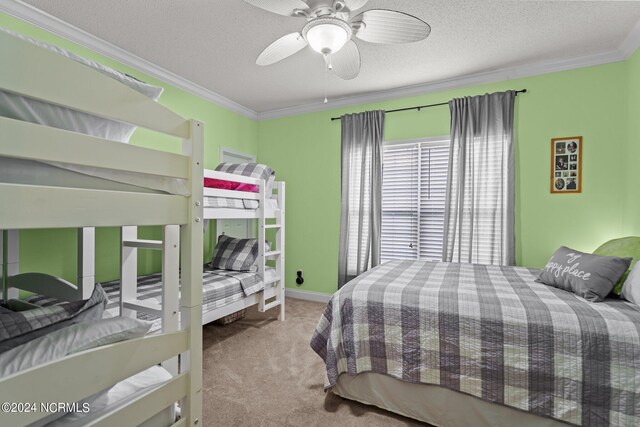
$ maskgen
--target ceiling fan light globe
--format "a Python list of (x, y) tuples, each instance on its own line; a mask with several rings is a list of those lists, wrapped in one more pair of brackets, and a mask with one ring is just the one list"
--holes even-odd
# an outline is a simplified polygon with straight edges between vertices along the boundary
[(324, 55), (329, 55), (338, 52), (351, 38), (353, 34), (351, 28), (346, 21), (333, 17), (321, 17), (312, 20), (307, 23), (303, 29), (302, 34), (313, 50)]
[(330, 23), (316, 25), (308, 30), (307, 35), (307, 40), (312, 48), (317, 52), (326, 55), (334, 53), (341, 49), (349, 39), (350, 36), (346, 30), (341, 26)]

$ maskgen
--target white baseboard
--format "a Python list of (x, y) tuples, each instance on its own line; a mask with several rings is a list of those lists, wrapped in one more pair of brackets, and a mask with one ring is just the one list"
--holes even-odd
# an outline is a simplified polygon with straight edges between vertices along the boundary
[(324, 303), (328, 303), (332, 295), (313, 291), (302, 290), (290, 288), (286, 288), (285, 293), (286, 297), (304, 300)]

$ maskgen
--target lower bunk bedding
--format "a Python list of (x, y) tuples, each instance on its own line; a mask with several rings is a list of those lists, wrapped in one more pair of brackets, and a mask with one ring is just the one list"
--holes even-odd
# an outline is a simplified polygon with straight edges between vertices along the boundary
[[(97, 285), (91, 297), (84, 301), (62, 302), (41, 306), (34, 303), (15, 300), (0, 301), (0, 380), (28, 369), (51, 362), (76, 353), (109, 344), (145, 336), (149, 331), (151, 323), (124, 317), (113, 317), (106, 311), (108, 296), (101, 286)], [(171, 379), (172, 375), (161, 366), (153, 366), (78, 402), (67, 402), (66, 407), (47, 410), (51, 414), (28, 426), (83, 426), (124, 405), (131, 400), (159, 387)], [(172, 404), (141, 425), (145, 427), (169, 426), (175, 422), (177, 414), (175, 404)]]
[[(254, 272), (241, 272), (204, 268), (203, 275), (203, 315), (217, 309), (264, 290), (264, 282), (270, 283), (276, 274), (275, 268), (266, 268), (265, 273), (265, 281), (261, 280), (259, 274)], [(162, 295), (162, 273), (150, 274), (152, 275), (139, 276), (137, 280), (137, 300), (152, 301), (161, 305)], [(101, 284), (109, 300), (105, 310), (108, 315), (119, 316), (119, 303), (120, 281), (117, 280)], [(138, 311), (137, 318), (151, 323), (150, 333), (161, 329), (161, 318), (156, 315)], [(59, 304), (59, 300), (52, 298), (37, 295), (28, 298), (27, 301), (43, 306)]]
[(334, 388), (339, 394), (437, 424), (447, 424), (448, 414), (435, 414), (435, 419), (401, 411), (401, 405), (385, 404), (391, 398), (364, 394), (351, 379), (369, 375), (367, 382), (377, 375), (395, 378), (394, 387), (408, 386), (409, 396), (423, 392), (414, 385), (432, 385), (431, 389), (444, 388), (460, 395), (472, 396), (494, 404), (493, 422), (506, 406), (554, 421), (587, 426), (640, 425), (640, 309), (635, 305), (619, 299), (608, 298), (603, 302), (591, 303), (569, 292), (536, 282), (536, 271), (525, 268), (413, 261), (392, 261), (372, 269), (350, 282), (333, 295), (322, 316), (311, 341), (311, 347), (326, 363), (326, 389)]

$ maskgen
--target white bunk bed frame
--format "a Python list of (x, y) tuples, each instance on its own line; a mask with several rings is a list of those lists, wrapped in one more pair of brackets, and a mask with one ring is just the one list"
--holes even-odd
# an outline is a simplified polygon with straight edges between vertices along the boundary
[[(204, 208), (204, 219), (259, 219), (259, 241), (264, 242), (266, 238), (266, 230), (274, 228), (276, 249), (267, 253), (259, 249), (258, 267), (260, 275), (264, 278), (267, 259), (275, 259), (276, 269), (276, 277), (265, 282), (265, 290), (245, 298), (210, 311), (203, 315), (202, 322), (206, 324), (248, 307), (258, 304), (261, 312), (280, 306), (279, 320), (285, 320), (284, 241), (285, 211), (285, 182), (274, 182), (275, 193), (267, 195), (265, 182), (259, 179), (204, 169), (204, 177), (247, 183), (258, 186), (259, 193), (203, 188), (203, 197), (222, 197), (239, 199), (258, 200), (263, 209), (252, 210), (224, 208)], [(177, 326), (174, 316), (177, 309), (175, 305), (179, 298), (163, 293), (165, 303), (158, 305), (152, 302), (137, 300), (137, 249), (159, 250), (163, 251), (163, 281), (174, 280), (177, 272), (170, 270), (169, 253), (176, 250), (176, 230), (170, 226), (164, 227), (163, 240), (146, 240), (138, 239), (136, 226), (128, 226), (121, 229), (122, 258), (121, 285), (122, 295), (121, 311), (128, 316), (134, 316), (137, 310), (163, 317), (163, 331), (167, 332), (176, 330)], [(95, 286), (95, 228), (91, 227), (77, 228), (77, 239), (78, 263), (76, 291), (79, 299), (89, 298)], [(7, 230), (7, 276), (12, 285), (6, 289), (5, 299), (18, 297), (18, 289), (24, 289), (23, 280), (33, 282), (32, 278), (23, 274), (19, 276), (19, 244), (17, 230)], [(276, 203), (276, 208), (264, 202), (268, 198), (273, 198)], [(170, 364), (163, 365), (171, 371)], [(48, 280), (41, 277), (40, 281)]]
[[(278, 318), (281, 322), (285, 320), (285, 221), (285, 183), (280, 181), (274, 183), (275, 194), (267, 194), (266, 182), (260, 179), (205, 169), (204, 176), (208, 178), (239, 182), (258, 186), (259, 192), (251, 192), (210, 188), (204, 188), (203, 193), (204, 198), (211, 197), (250, 200), (257, 200), (259, 204), (258, 210), (204, 207), (204, 219), (258, 219), (258, 272), (264, 281), (264, 290), (235, 302), (208, 312), (203, 316), (203, 324), (208, 323), (251, 306), (258, 304), (258, 311), (263, 312), (275, 307), (280, 307)], [(275, 230), (275, 248), (265, 253), (266, 232), (270, 229)], [(275, 260), (275, 277), (270, 280), (266, 280), (265, 270), (269, 259)], [(268, 198), (276, 201), (275, 207), (265, 202)]]
[[(190, 191), (189, 197), (172, 195), (0, 183), (0, 230), (12, 230), (5, 233), (10, 247), (17, 248), (17, 230), (40, 228), (80, 228), (79, 237), (80, 255), (93, 250), (93, 227), (102, 226), (122, 227), (148, 225), (164, 225), (165, 239), (170, 248), (163, 256), (164, 273), (163, 292), (172, 317), (165, 322), (172, 331), (103, 346), (71, 355), (0, 379), (0, 402), (76, 402), (159, 363), (165, 363), (175, 375), (171, 380), (95, 420), (87, 425), (106, 426), (137, 425), (165, 409), (174, 402), (181, 401), (181, 418), (171, 426), (198, 426), (202, 412), (202, 240), (203, 124), (197, 121), (185, 119), (141, 94), (83, 65), (0, 32), (0, 54), (5, 60), (0, 63), (0, 88), (19, 94), (101, 117), (129, 123), (182, 139), (182, 155), (128, 145), (58, 129), (0, 117), (0, 156), (64, 163), (184, 179)], [(17, 251), (11, 250), (8, 255), (5, 295), (15, 293), (12, 287), (28, 290), (63, 299), (82, 298), (91, 293), (94, 281), (93, 257), (81, 256), (79, 266), (79, 285), (60, 286), (60, 280), (37, 273), (17, 274)], [(49, 415), (41, 412), (9, 413), (1, 412), (0, 425), (22, 425), (34, 422)], [(33, 286), (33, 274), (58, 286)], [(178, 270), (183, 278), (181, 295), (178, 306)], [(123, 251), (124, 271), (131, 252)], [(181, 321), (178, 325), (178, 309), (181, 313)], [(180, 357), (180, 372), (176, 371)], [(136, 301), (128, 301), (133, 308)]]
[[(274, 259), (276, 271), (274, 278), (264, 281), (265, 290), (203, 314), (202, 323), (206, 324), (256, 304), (259, 311), (263, 312), (278, 306), (280, 310), (278, 317), (281, 322), (285, 320), (284, 246), (285, 206), (285, 182), (274, 182), (275, 194), (267, 194), (264, 180), (204, 169), (204, 177), (247, 183), (258, 186), (259, 193), (203, 188), (204, 197), (221, 197), (239, 199), (257, 200), (262, 208), (254, 209), (204, 208), (204, 219), (258, 219), (259, 241), (265, 243), (267, 229), (275, 230), (275, 249), (268, 253), (264, 253), (264, 245), (259, 245), (258, 272), (264, 279), (267, 260)], [(178, 325), (176, 316), (178, 297), (173, 289), (164, 291), (162, 304), (137, 300), (137, 249), (160, 250), (163, 254), (163, 282), (177, 280), (178, 271), (171, 268), (172, 252), (176, 252), (178, 243), (176, 226), (164, 226), (162, 240), (148, 240), (138, 239), (136, 226), (121, 227), (122, 262), (121, 275), (121, 314), (135, 318), (137, 310), (162, 317), (162, 331), (169, 332), (177, 330)], [(89, 298), (95, 286), (95, 227), (77, 228), (77, 245), (78, 257), (77, 284), (71, 291), (79, 299)], [(10, 285), (6, 289), (5, 299), (18, 297), (18, 291), (34, 281), (33, 273), (19, 274), (19, 243), (17, 230), (8, 230), (6, 234), (7, 246), (7, 275)], [(168, 362), (162, 365), (173, 373), (178, 369), (174, 362)], [(39, 274), (38, 283), (46, 283), (49, 279)], [(275, 207), (265, 201), (271, 197), (276, 203)], [(45, 292), (46, 288), (40, 291), (32, 290), (37, 293)]]

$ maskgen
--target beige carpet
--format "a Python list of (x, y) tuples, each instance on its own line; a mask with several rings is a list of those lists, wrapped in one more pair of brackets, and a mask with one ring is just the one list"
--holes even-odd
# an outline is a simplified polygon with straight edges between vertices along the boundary
[(390, 426), (416, 426), (424, 424), (369, 406), (354, 402), (323, 391), (323, 361), (309, 348), (309, 341), (325, 304), (291, 299), (287, 299), (287, 321), (281, 322), (277, 321), (275, 312), (259, 313), (255, 307), (248, 309), (246, 318), (225, 326), (211, 325), (204, 326), (204, 353), (203, 426), (209, 426)]

